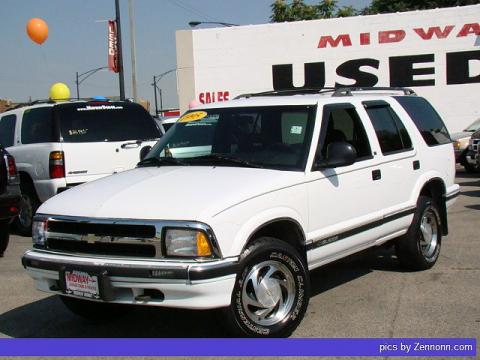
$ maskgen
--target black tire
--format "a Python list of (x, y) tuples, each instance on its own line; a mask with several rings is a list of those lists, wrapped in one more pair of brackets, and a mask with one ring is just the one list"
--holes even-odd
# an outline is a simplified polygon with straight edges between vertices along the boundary
[[(442, 232), (441, 218), (438, 206), (430, 197), (421, 195), (417, 202), (417, 208), (412, 222), (407, 233), (397, 240), (395, 246), (397, 257), (402, 267), (408, 270), (416, 271), (429, 269), (435, 264), (439, 256), (441, 248)], [(424, 231), (422, 231), (422, 222), (424, 226)]]
[(65, 296), (59, 296), (64, 305), (73, 313), (88, 320), (101, 322), (102, 321), (106, 321), (121, 317), (133, 310), (133, 306), (118, 304), (99, 302), (81, 299)]
[(464, 167), (466, 172), (471, 174), (480, 172), (480, 168), (479, 170), (478, 166), (473, 165), (467, 162), (466, 162), (462, 164)]
[(33, 217), (40, 204), (34, 188), (32, 184), (28, 183), (21, 183), (20, 187), (21, 189), (21, 197), (19, 213), (15, 219), (13, 224), (18, 233), (23, 236), (32, 236), (32, 225)]
[(9, 240), (9, 223), (7, 222), (0, 222), (0, 257), (3, 257), (4, 253), (6, 250), (8, 246)]
[[(302, 320), (308, 305), (310, 293), (309, 275), (305, 261), (293, 247), (286, 243), (274, 238), (263, 237), (258, 239), (244, 251), (241, 257), (238, 272), (234, 289), (232, 293), (231, 305), (223, 310), (227, 317), (230, 329), (235, 335), (245, 337), (282, 337), (289, 336), (296, 328)], [(253, 285), (255, 283), (264, 285), (255, 289)]]

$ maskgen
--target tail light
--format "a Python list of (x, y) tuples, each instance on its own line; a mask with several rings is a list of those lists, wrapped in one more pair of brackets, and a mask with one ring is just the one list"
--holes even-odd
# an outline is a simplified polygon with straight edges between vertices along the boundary
[(65, 177), (65, 165), (64, 152), (62, 151), (52, 151), (54, 152), (50, 152), (49, 159), (49, 170), (50, 178), (52, 179), (61, 178)]
[(19, 178), (17, 169), (16, 164), (14, 159), (12, 155), (7, 155), (6, 154), (5, 159), (7, 170), (7, 175), (8, 183), (11, 184), (18, 184), (19, 182)]

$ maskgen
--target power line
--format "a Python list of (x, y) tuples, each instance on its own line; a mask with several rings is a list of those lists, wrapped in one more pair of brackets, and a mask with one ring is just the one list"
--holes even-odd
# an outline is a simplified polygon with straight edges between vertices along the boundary
[(197, 9), (187, 4), (186, 4), (180, 0), (168, 0), (170, 3), (187, 11), (194, 15), (198, 16), (206, 20), (212, 21), (216, 21), (212, 18), (206, 14), (203, 13)]

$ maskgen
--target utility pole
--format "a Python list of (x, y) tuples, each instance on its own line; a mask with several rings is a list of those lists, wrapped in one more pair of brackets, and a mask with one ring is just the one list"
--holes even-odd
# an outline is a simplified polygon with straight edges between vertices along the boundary
[(135, 102), (138, 102), (137, 90), (136, 75), (136, 56), (135, 33), (135, 24), (133, 4), (133, 0), (129, 0), (129, 12), (130, 34), (131, 51), (132, 81), (132, 95)]
[(115, 0), (116, 17), (117, 37), (117, 54), (118, 58), (119, 76), (119, 84), (120, 96), (120, 100), (125, 100), (124, 77), (123, 65), (122, 44), (121, 30), (120, 19), (120, 9), (119, 0)]

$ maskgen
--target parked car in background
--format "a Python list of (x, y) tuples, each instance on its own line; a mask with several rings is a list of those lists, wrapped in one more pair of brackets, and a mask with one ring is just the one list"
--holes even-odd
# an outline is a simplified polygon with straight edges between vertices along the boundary
[(14, 158), (0, 145), (0, 257), (3, 257), (5, 251), (8, 245), (9, 239), (9, 226), (13, 219), (18, 215), (20, 198), (19, 178)]
[(473, 168), (475, 172), (480, 172), (480, 130), (478, 130), (472, 134), (469, 143), (466, 155), (466, 160), (471, 168)]
[(470, 139), (473, 133), (480, 129), (480, 118), (471, 124), (465, 129), (461, 132), (450, 134), (453, 141), (454, 147), (455, 152), (456, 162), (461, 164), (467, 172), (475, 172), (479, 170), (479, 168), (472, 161), (467, 159), (468, 148)]
[(35, 216), (33, 228), (33, 249), (24, 254), (21, 262), (39, 290), (59, 295), (66, 306), (76, 314), (96, 320), (107, 317), (117, 317), (126, 311), (125, 305), (174, 307), (192, 309), (222, 308), (224, 320), (237, 336), (277, 337), (290, 335), (302, 320), (311, 297), (309, 271), (367, 248), (391, 242), (401, 265), (408, 270), (424, 270), (432, 267), (439, 257), (443, 236), (449, 232), (447, 210), (460, 192), (455, 182), (455, 158), (449, 134), (441, 118), (427, 100), (406, 89), (364, 89), (354, 88), (305, 93), (300, 90), (246, 95), (235, 100), (203, 105), (184, 114), (135, 169), (89, 183), (56, 196), (42, 205)]
[(176, 122), (179, 118), (178, 116), (174, 116), (172, 117), (163, 117), (155, 118), (155, 120), (162, 134), (165, 134)]
[(38, 206), (51, 197), (72, 187), (109, 175), (133, 168), (140, 159), (141, 148), (154, 145), (161, 135), (152, 118), (144, 108), (138, 104), (127, 101), (118, 101), (98, 100), (86, 101), (57, 102), (38, 103), (8, 111), (0, 115), (0, 141), (14, 157), (18, 167), (22, 197), (19, 216), (15, 224), (21, 234), (29, 235), (31, 231), (32, 218)]

